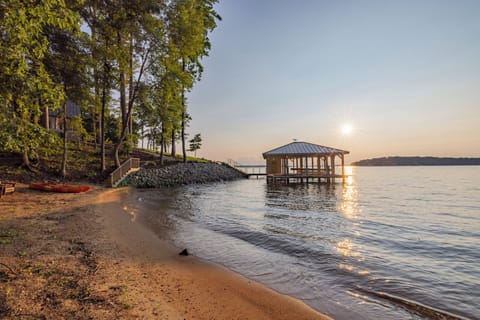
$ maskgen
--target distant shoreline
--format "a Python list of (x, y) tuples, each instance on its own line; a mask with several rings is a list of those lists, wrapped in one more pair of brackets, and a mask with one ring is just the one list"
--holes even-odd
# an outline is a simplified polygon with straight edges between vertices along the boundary
[(357, 161), (350, 164), (353, 166), (475, 166), (480, 165), (480, 158), (463, 158), (441, 157), (410, 157), (395, 156), (391, 157), (384, 157), (368, 159)]

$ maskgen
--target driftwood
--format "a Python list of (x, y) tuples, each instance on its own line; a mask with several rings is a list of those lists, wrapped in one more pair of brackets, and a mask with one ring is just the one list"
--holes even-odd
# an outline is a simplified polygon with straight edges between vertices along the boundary
[(6, 264), (0, 262), (0, 265), (5, 267), (6, 268), (12, 273), (17, 276), (19, 274), (14, 270), (12, 270), (14, 269)]
[(0, 181), (0, 196), (4, 195), (8, 193), (12, 193), (15, 192), (15, 183), (1, 183)]

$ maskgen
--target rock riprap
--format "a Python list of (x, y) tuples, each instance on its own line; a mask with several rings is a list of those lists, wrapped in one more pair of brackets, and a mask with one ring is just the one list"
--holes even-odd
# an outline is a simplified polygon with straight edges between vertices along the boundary
[(219, 181), (226, 181), (245, 178), (244, 174), (226, 165), (210, 162), (212, 163), (182, 163), (158, 168), (142, 169), (126, 177), (118, 186), (132, 186), (140, 188), (151, 188), (201, 183), (205, 183)]

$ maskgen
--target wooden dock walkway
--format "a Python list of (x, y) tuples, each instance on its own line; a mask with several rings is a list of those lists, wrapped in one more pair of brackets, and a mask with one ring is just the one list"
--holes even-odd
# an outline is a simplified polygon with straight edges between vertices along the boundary
[(251, 165), (245, 164), (241, 164), (231, 160), (229, 164), (246, 175), (248, 178), (253, 177), (257, 178), (257, 179), (265, 177), (268, 183), (279, 184), (281, 183), (286, 184), (293, 183), (291, 184), (300, 183), (335, 183), (336, 180), (340, 180), (344, 182), (348, 179), (349, 175), (336, 174), (334, 170), (319, 169), (314, 167), (306, 168), (292, 167), (288, 168), (287, 173), (267, 174), (266, 165), (262, 164), (255, 164)]
[(241, 164), (236, 162), (232, 160), (228, 160), (228, 164), (232, 166), (238, 170), (244, 173), (247, 177), (247, 178), (254, 177), (258, 178), (267, 176), (266, 169), (266, 165), (264, 164)]
[(265, 173), (246, 173), (246, 175), (248, 178), (252, 177), (256, 177), (258, 180), (258, 178), (263, 176), (267, 176), (267, 174)]

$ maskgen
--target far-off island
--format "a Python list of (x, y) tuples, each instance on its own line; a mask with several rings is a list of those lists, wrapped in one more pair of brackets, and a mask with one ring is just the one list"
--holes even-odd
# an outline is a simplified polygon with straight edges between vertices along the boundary
[(412, 157), (392, 156), (390, 157), (384, 157), (368, 159), (357, 161), (352, 163), (351, 165), (356, 166), (465, 166), (480, 165), (480, 158), (464, 158), (442, 157), (420, 157), (416, 156)]

